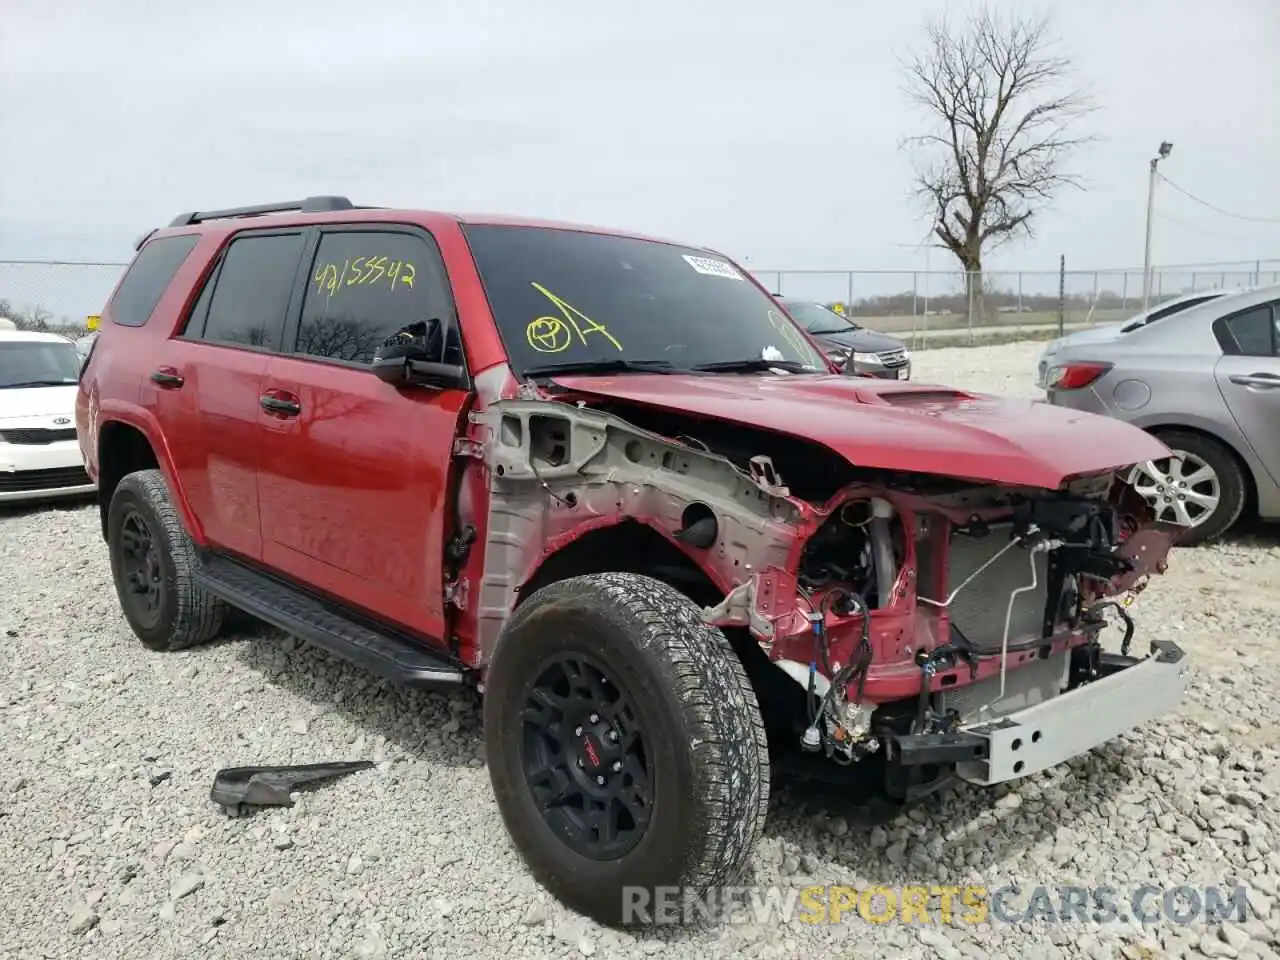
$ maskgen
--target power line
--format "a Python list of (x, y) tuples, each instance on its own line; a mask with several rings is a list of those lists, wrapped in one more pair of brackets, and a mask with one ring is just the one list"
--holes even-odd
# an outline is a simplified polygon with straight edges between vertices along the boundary
[(1227, 233), (1216, 229), (1206, 228), (1198, 224), (1186, 221), (1157, 211), (1154, 216), (1160, 220), (1179, 226), (1199, 234), (1215, 237), (1220, 239), (1244, 242), (1252, 242), (1254, 238), (1246, 237), (1236, 233)]
[(1280, 224), (1280, 218), (1248, 216), (1227, 211), (1189, 192), (1162, 174), (1157, 171), (1156, 176), (1177, 191), (1193, 201), (1222, 215), (1235, 219), (1246, 221), (1264, 223)]

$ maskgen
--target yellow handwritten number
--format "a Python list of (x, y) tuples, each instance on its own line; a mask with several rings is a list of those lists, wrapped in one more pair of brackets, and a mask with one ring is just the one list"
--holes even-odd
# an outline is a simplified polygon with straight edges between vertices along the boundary
[(543, 316), (536, 318), (526, 326), (526, 340), (532, 348), (540, 353), (558, 353), (567, 350), (572, 343), (574, 334), (582, 344), (586, 346), (588, 334), (598, 334), (610, 343), (619, 352), (623, 351), (622, 345), (612, 336), (604, 325), (597, 322), (535, 281), (530, 284), (548, 299), (557, 309), (562, 316)]
[(389, 288), (395, 289), (399, 283), (413, 289), (417, 269), (411, 261), (389, 261), (386, 255), (375, 256), (362, 256), (344, 262), (340, 271), (335, 263), (320, 264), (311, 278), (318, 288), (326, 292), (330, 298), (341, 288), (359, 285), (373, 285), (385, 279)]

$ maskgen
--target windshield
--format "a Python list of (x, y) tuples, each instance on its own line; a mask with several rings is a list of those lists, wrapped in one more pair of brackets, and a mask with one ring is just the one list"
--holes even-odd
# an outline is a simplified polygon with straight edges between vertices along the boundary
[(80, 366), (80, 357), (72, 342), (29, 341), (25, 342), (0, 342), (0, 389), (41, 386), (54, 386), (77, 383)]
[(475, 225), (464, 228), (513, 370), (519, 375), (558, 367), (586, 369), (601, 363), (612, 371), (719, 369), (745, 373), (761, 369), (761, 361), (777, 361), (783, 369), (829, 372), (820, 353), (762, 290), (727, 262), (698, 250), (659, 242), (553, 228)]
[(859, 329), (858, 325), (820, 304), (815, 302), (783, 300), (783, 302), (793, 318), (811, 333), (829, 333), (855, 329)]

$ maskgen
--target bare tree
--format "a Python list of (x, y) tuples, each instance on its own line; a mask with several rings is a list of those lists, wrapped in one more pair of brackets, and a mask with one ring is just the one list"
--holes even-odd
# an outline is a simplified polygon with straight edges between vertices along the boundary
[(983, 254), (1019, 235), (1031, 236), (1034, 213), (1062, 187), (1082, 185), (1064, 166), (1073, 149), (1093, 138), (1074, 134), (1075, 123), (1094, 108), (1080, 89), (1062, 89), (1070, 73), (1070, 62), (1052, 53), (1049, 18), (1003, 20), (984, 8), (955, 30), (944, 17), (926, 25), (926, 44), (905, 63), (908, 97), (931, 117), (931, 130), (906, 142), (917, 151), (916, 193), (928, 206), (938, 241), (957, 258), (966, 272), (970, 309), (981, 309)]
[(41, 306), (37, 305), (26, 311), (10, 311), (10, 318), (20, 330), (39, 332), (48, 332), (51, 328), (50, 321), (54, 319), (54, 314)]

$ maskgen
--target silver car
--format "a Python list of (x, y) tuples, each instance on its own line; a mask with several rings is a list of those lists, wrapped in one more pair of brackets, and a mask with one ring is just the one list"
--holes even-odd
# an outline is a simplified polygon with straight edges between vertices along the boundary
[(1172, 452), (1170, 458), (1135, 465), (1127, 481), (1156, 509), (1161, 519), (1188, 528), (1179, 539), (1183, 545), (1213, 540), (1235, 524), (1247, 504), (1265, 521), (1280, 518), (1280, 285), (1215, 298), (1107, 338), (1060, 343), (1047, 355), (1042, 384), (1051, 404), (1125, 420), (1158, 436)]
[(1046, 372), (1053, 363), (1053, 356), (1064, 347), (1087, 343), (1111, 341), (1138, 328), (1176, 314), (1188, 308), (1222, 297), (1245, 292), (1239, 289), (1209, 289), (1181, 295), (1164, 301), (1119, 323), (1103, 324), (1076, 331), (1051, 342), (1042, 353), (1037, 370), (1037, 386), (1044, 388)]

